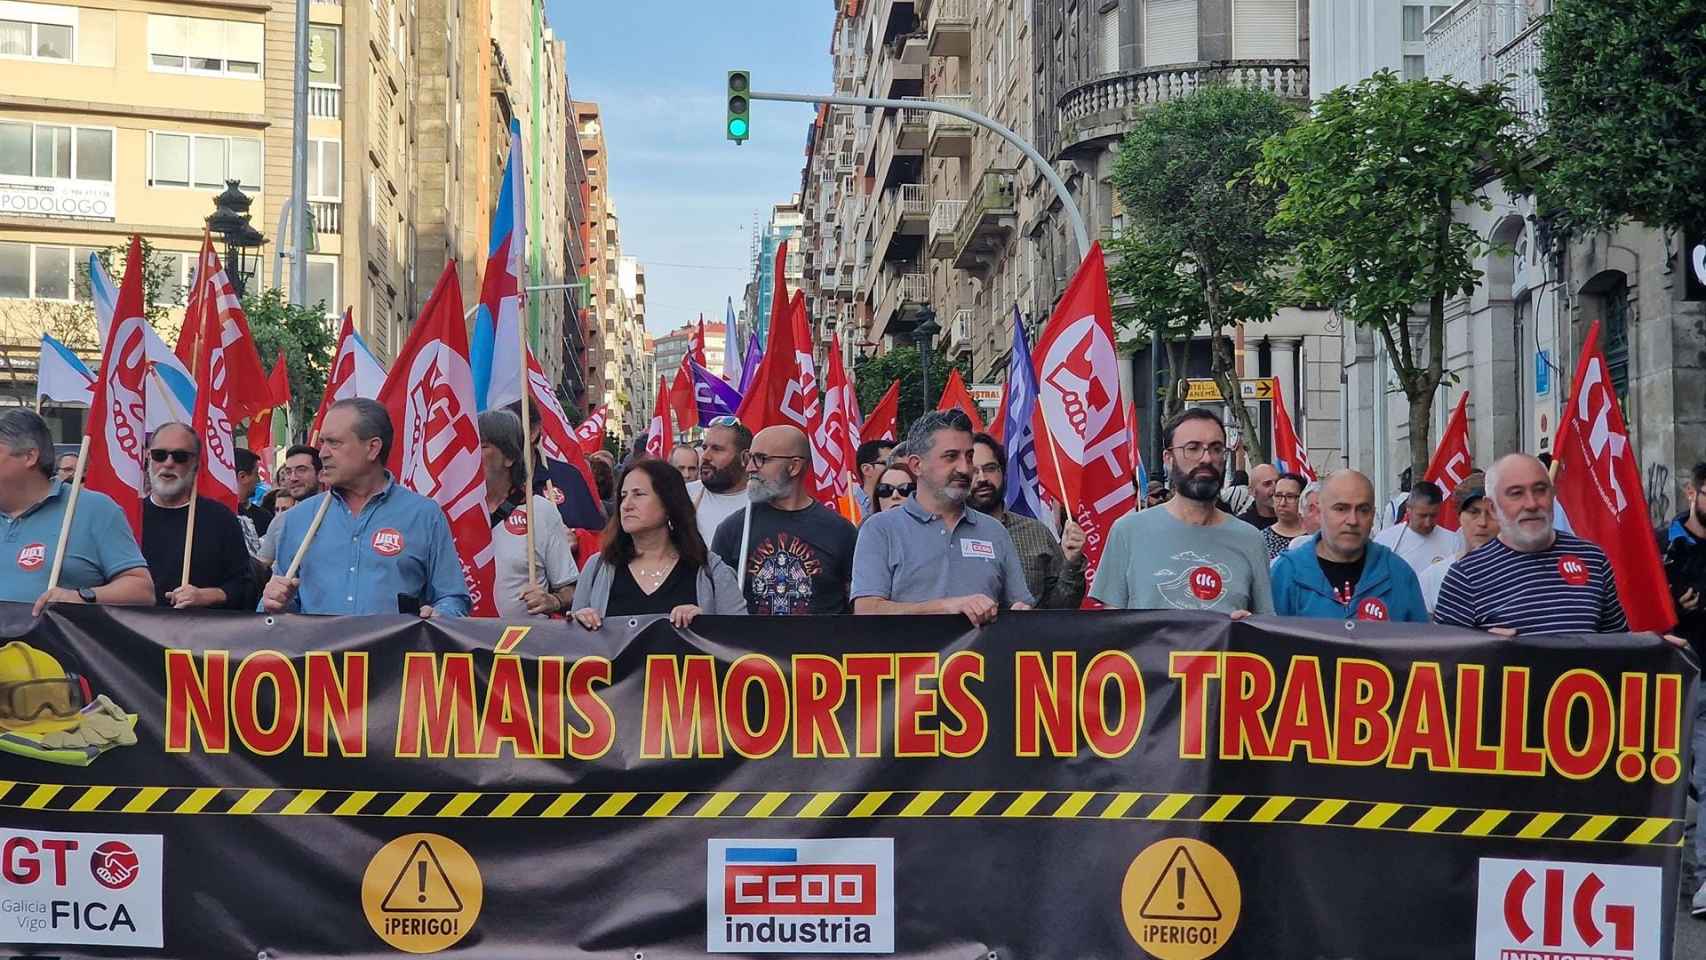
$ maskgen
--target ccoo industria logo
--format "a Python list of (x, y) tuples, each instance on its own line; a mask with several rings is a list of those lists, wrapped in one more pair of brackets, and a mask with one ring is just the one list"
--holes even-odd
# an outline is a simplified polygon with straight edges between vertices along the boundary
[(894, 953), (893, 839), (889, 838), (795, 840), (707, 840), (707, 951), (717, 953)]

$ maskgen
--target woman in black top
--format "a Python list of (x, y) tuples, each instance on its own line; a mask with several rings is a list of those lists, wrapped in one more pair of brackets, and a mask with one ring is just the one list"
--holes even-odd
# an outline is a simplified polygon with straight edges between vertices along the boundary
[(622, 615), (668, 614), (676, 627), (687, 627), (698, 613), (746, 614), (746, 606), (733, 571), (707, 550), (696, 525), (693, 507), (680, 474), (665, 462), (643, 458), (627, 465), (618, 484), (619, 506), (605, 528), (602, 553), (590, 560), (578, 581), (573, 604), (575, 620), (588, 629), (597, 629), (605, 616)]

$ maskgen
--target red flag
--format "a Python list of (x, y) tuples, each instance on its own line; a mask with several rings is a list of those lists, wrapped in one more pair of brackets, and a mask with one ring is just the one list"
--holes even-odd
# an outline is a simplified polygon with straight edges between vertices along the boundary
[(820, 433), (831, 473), (833, 496), (831, 507), (856, 525), (861, 514), (851, 490), (858, 484), (850, 476), (856, 465), (856, 445), (849, 406), (854, 391), (841, 360), (842, 353), (838, 335), (833, 335), (824, 393), (824, 411)]
[(665, 381), (660, 377), (654, 412), (648, 432), (645, 450), (648, 456), (658, 459), (666, 459), (674, 446), (674, 438), (672, 430), (668, 388)]
[(574, 436), (582, 453), (588, 456), (603, 448), (608, 414), (607, 407), (600, 405), (582, 423), (575, 427)]
[(703, 315), (700, 314), (694, 336), (691, 353), (695, 362), (704, 369), (709, 367), (706, 357), (706, 336)]
[(1597, 544), (1606, 552), (1616, 577), (1619, 596), (1632, 630), (1662, 632), (1672, 628), (1677, 620), (1666, 577), (1651, 530), (1642, 479), (1599, 341), (1599, 323), (1595, 320), (1587, 335), (1554, 445), (1556, 497), (1576, 534)]
[(1465, 391), (1460, 397), (1429, 463), (1424, 478), (1440, 487), (1445, 496), (1438, 514), (1438, 524), (1455, 532), (1461, 526), (1456, 504), (1451, 498), (1453, 492), (1472, 470), (1466, 407), (1470, 392)]
[(795, 296), (783, 317), (774, 322), (760, 371), (744, 397), (738, 415), (742, 422), (755, 433), (769, 426), (790, 425), (798, 428), (807, 436), (813, 455), (811, 488), (816, 498), (833, 508), (839, 459), (835, 440), (824, 428), (824, 409), (817, 379), (811, 341), (807, 328), (803, 296)]
[(260, 480), (265, 483), (271, 483), (270, 471), (273, 459), (273, 418), (276, 407), (288, 404), (290, 396), (286, 352), (281, 347), (269, 378), (269, 391), (272, 396), (272, 404), (253, 417), (248, 432), (248, 448), (259, 456)]
[(893, 441), (898, 439), (898, 403), (899, 379), (892, 382), (866, 420), (861, 430), (861, 441), (884, 439)]
[(146, 444), (145, 380), (147, 375), (146, 342), (148, 324), (144, 314), (143, 282), (144, 268), (140, 237), (133, 235), (93, 394), (86, 430), (90, 440), (89, 461), (85, 468), (84, 487), (110, 497), (126, 515), (134, 537), (140, 542)]
[(972, 423), (974, 433), (985, 431), (975, 402), (966, 386), (958, 368), (952, 368), (942, 392), (937, 410), (942, 411), (957, 409), (966, 414)]
[(376, 398), (390, 413), (396, 438), (388, 464), (399, 484), (436, 502), (445, 512), (470, 593), (472, 616), (496, 617), (493, 599), (495, 564), (489, 519), (485, 509), (485, 491), (463, 303), (454, 262), (449, 261)]
[(684, 434), (690, 429), (699, 425), (699, 420), (692, 377), (688, 367), (689, 356), (684, 356), (678, 368), (668, 391), (669, 408), (673, 412), (677, 431)]
[[(776, 249), (773, 273), (773, 291), (767, 337), (757, 370), (750, 379), (736, 416), (755, 433), (764, 427), (783, 421), (770, 419), (780, 407), (780, 395), (787, 381), (785, 376), (776, 384), (772, 369), (784, 362), (791, 366), (793, 362), (793, 334), (787, 320), (789, 313), (784, 275), (787, 241), (783, 240)], [(763, 422), (756, 422), (759, 417), (765, 418)]]
[(1105, 265), (1099, 244), (1094, 244), (1067, 288), (1037, 344), (1035, 354), (1039, 392), (1036, 419), (1038, 452), (1043, 484), (1058, 501), (1068, 505), (1085, 535), (1086, 582), (1092, 582), (1108, 532), (1116, 519), (1131, 509), (1134, 493), (1130, 482), (1130, 438), (1126, 430)]
[[(212, 246), (209, 234), (204, 230), (204, 244), (198, 258), (194, 305), (188, 313), (180, 344), (188, 343), (197, 393), (191, 423), (201, 447), (196, 493), (237, 511), (239, 501), (234, 458), (235, 449), (234, 422), (242, 416), (234, 413), (236, 387), (230, 360), (240, 347), (239, 339), (227, 339), (227, 308), (242, 316), (232, 295), (227, 303), (228, 281)], [(270, 388), (264, 374), (257, 385), (244, 390), (250, 396), (263, 396), (262, 405), (270, 401)]]
[(572, 432), (564, 410), (532, 351), (528, 347), (526, 358), (530, 391), (530, 409), (539, 416), (541, 434), (540, 448), (545, 457), (567, 464), (581, 476), (590, 497), (596, 500), (597, 487), (579, 441)]
[(216, 378), (225, 380), (229, 406), (224, 410), (233, 422), (238, 422), (267, 407), (271, 400), (267, 375), (249, 329), (241, 302), (213, 250), (210, 237), (204, 232), (204, 242), (190, 296), (175, 353), (194, 376), (196, 325), (190, 321), (206, 310), (212, 313), (211, 329), (217, 334), (203, 343), (204, 353), (210, 344), (222, 355), (223, 373), (215, 371)]
[(329, 373), (322, 399), (309, 431), (310, 443), (317, 437), (327, 411), (337, 400), (376, 395), (363, 392), (364, 372), (368, 382), (381, 377), (382, 372), (368, 354), (355, 331), (352, 312), (346, 309), (339, 335), (337, 351)]
[(1001, 396), (997, 410), (997, 414), (987, 426), (987, 431), (996, 441), (1004, 442), (1005, 417), (1003, 414), (1007, 407), (1009, 395), (1009, 384), (1004, 381)]
[(1307, 457), (1307, 452), (1296, 433), (1284, 402), (1283, 391), (1277, 389), (1277, 379), (1272, 406), (1275, 465), (1281, 473), (1290, 472), (1297, 474), (1312, 482), (1318, 477)]

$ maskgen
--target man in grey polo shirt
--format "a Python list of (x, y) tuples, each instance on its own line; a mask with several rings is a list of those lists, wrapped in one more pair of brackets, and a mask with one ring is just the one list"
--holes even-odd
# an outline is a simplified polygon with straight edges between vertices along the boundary
[(82, 491), (70, 529), (59, 586), (49, 591), (48, 582), (71, 487), (54, 476), (53, 443), (44, 421), (32, 411), (15, 408), (0, 415), (0, 600), (34, 603), (36, 615), (49, 603), (153, 604), (155, 598), (152, 578), (125, 514), (108, 496), (86, 489)]
[(972, 481), (973, 434), (971, 423), (963, 413), (953, 410), (926, 413), (913, 423), (907, 439), (908, 461), (917, 479), (916, 493), (899, 508), (871, 515), (861, 526), (855, 550), (851, 593), (856, 614), (964, 614), (975, 626), (992, 622), (1001, 608), (1030, 609), (1033, 602), (1012, 540), (1001, 522), (965, 505)]

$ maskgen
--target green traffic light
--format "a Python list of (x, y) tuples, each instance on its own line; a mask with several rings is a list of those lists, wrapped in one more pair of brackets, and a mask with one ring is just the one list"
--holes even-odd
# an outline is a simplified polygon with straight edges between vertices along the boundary
[(744, 118), (737, 117), (729, 120), (728, 127), (728, 131), (731, 136), (737, 138), (745, 138), (748, 133), (748, 121)]

